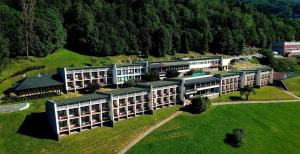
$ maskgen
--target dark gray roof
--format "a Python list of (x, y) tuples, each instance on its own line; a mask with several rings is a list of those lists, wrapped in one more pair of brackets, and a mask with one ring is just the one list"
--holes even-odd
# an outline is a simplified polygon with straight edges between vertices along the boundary
[(176, 85), (180, 83), (175, 81), (169, 81), (163, 80), (161, 81), (156, 81), (143, 83), (139, 83), (138, 85), (147, 86), (151, 86), (151, 84), (154, 88), (157, 87), (162, 87), (163, 86)]
[(107, 94), (112, 94), (113, 96), (122, 95), (130, 94), (134, 93), (143, 92), (148, 90), (147, 88), (137, 87), (130, 87), (126, 88), (122, 88), (114, 90), (113, 90), (102, 92), (100, 93)]
[(156, 67), (154, 68), (159, 67), (165, 67), (180, 66), (189, 66), (189, 63), (184, 61), (171, 61), (169, 62), (154, 62), (150, 63), (149, 67), (151, 68)]
[(186, 79), (185, 81), (185, 85), (192, 85), (202, 83), (217, 81), (220, 81), (220, 79), (216, 77), (212, 76), (207, 77), (195, 78)]
[(54, 102), (58, 105), (56, 106), (62, 106), (66, 105), (79, 103), (84, 102), (92, 101), (94, 100), (105, 99), (109, 97), (108, 95), (96, 93), (91, 93), (93, 94), (88, 94), (76, 97), (60, 100), (52, 101)]
[(13, 86), (14, 90), (18, 91), (21, 90), (31, 89), (38, 88), (54, 86), (62, 85), (64, 84), (60, 82), (53, 79), (52, 79), (50, 75), (38, 75), (40, 76), (29, 77), (19, 81)]
[(86, 69), (84, 70), (89, 69), (107, 69), (111, 67), (109, 66), (92, 66), (88, 67), (77, 67), (71, 68), (73, 67), (67, 68), (65, 69), (67, 70), (79, 70)]

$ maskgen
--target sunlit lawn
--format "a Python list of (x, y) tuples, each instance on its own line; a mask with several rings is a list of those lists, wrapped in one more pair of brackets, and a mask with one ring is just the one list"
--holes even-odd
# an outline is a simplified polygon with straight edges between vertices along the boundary
[[(249, 97), (249, 101), (263, 101), (280, 100), (292, 100), (296, 99), (292, 96), (284, 92), (283, 90), (276, 87), (270, 86), (264, 86), (259, 89), (255, 89), (255, 95), (251, 94)], [(235, 92), (221, 95), (221, 97), (212, 99), (211, 100), (212, 103), (221, 102), (242, 101), (240, 100), (242, 100), (240, 96), (241, 96), (239, 91), (237, 91)]]
[(285, 80), (284, 81), (284, 82), (287, 86), (289, 91), (296, 95), (300, 97), (300, 76), (292, 78)]
[[(118, 122), (116, 122), (114, 127), (100, 127), (80, 133), (64, 137), (59, 141), (48, 139), (50, 131), (46, 128), (47, 119), (44, 115), (45, 107), (44, 105), (45, 99), (34, 101), (32, 101), (30, 108), (24, 111), (19, 111), (14, 113), (0, 114), (0, 153), (2, 154), (10, 153), (14, 154), (19, 153), (60, 153), (111, 153), (116, 152), (126, 145), (133, 139), (156, 123), (174, 113), (178, 110), (179, 106), (173, 106), (159, 110), (154, 112), (154, 115), (145, 115)], [(62, 96), (59, 98), (63, 98), (67, 96)], [(68, 97), (72, 97), (69, 94)], [(20, 128), (28, 128), (26, 129), (22, 129)]]
[[(231, 105), (214, 107), (204, 114), (197, 115), (193, 115), (186, 113), (180, 115), (155, 131), (153, 132), (132, 148), (128, 153), (134, 153), (138, 154), (143, 153), (170, 153), (174, 154), (191, 153), (201, 153), (205, 154), (209, 153), (213, 154), (222, 153), (226, 153), (230, 154), (234, 153), (238, 153), (242, 154), (247, 153), (300, 153), (299, 143), (300, 144), (300, 103), (283, 103), (281, 104), (253, 104)], [(224, 143), (225, 134), (237, 128), (241, 128), (245, 130), (245, 144), (238, 148), (234, 148)]]

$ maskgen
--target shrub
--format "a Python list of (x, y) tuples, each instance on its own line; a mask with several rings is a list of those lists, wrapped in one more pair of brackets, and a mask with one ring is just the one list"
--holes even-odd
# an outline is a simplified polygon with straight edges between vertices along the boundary
[(178, 77), (180, 73), (175, 70), (168, 70), (166, 73), (166, 77), (169, 78)]
[(237, 128), (239, 129), (235, 129), (231, 132), (233, 133), (227, 133), (225, 137), (224, 142), (232, 146), (237, 148), (241, 146), (243, 144), (244, 144), (245, 137), (245, 133), (243, 129)]
[(211, 105), (211, 104), (208, 98), (207, 97), (203, 97), (199, 96), (201, 97), (194, 97), (192, 100), (191, 104), (187, 106), (187, 110), (192, 113), (195, 114), (201, 113), (207, 110)]
[(95, 91), (100, 89), (101, 87), (102, 86), (98, 83), (89, 83), (85, 88), (85, 93), (91, 93), (95, 92)]

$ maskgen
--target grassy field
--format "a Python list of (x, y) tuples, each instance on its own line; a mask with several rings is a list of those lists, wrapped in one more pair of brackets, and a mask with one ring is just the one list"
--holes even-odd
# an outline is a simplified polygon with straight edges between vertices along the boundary
[[(249, 97), (249, 101), (263, 101), (280, 100), (292, 100), (296, 99), (292, 96), (286, 93), (282, 90), (276, 87), (270, 86), (264, 86), (259, 89), (255, 89), (255, 95), (251, 94)], [(241, 101), (242, 101), (240, 97), (240, 92), (238, 91), (235, 92), (221, 95), (221, 97), (212, 99), (211, 100), (212, 103), (221, 102)]]
[[(9, 77), (17, 72), (29, 67), (34, 66), (45, 66), (44, 69), (29, 71), (30, 72), (25, 73), (26, 77), (31, 76), (38, 75), (39, 73), (44, 74), (55, 74), (58, 67), (83, 67), (89, 65), (101, 66), (107, 64), (119, 63), (119, 64), (123, 63), (127, 63), (141, 59), (137, 55), (133, 55), (129, 56), (125, 55), (112, 56), (102, 57), (94, 57), (96, 63), (92, 63), (92, 56), (88, 56), (79, 54), (65, 49), (63, 49), (49, 55), (46, 57), (40, 58), (34, 57), (30, 57), (27, 59), (18, 58), (11, 61), (7, 66), (0, 74), (0, 82), (4, 79), (9, 79), (2, 82), (0, 88), (0, 94), (5, 90), (12, 86), (15, 82), (23, 78), (23, 74), (13, 77)], [(174, 57), (169, 55), (161, 58), (151, 56), (145, 60), (155, 61), (170, 60)], [(176, 57), (200, 57), (201, 55), (195, 52), (191, 52), (188, 54), (182, 54), (180, 53), (176, 54)], [(205, 56), (212, 56), (210, 53)]]
[[(300, 145), (300, 111), (300, 103), (284, 103), (282, 104), (276, 104), (234, 105), (214, 107), (204, 114), (196, 115), (192, 115), (188, 113), (183, 113), (165, 125), (153, 132), (132, 148), (128, 153), (173, 153), (171, 154), (180, 153), (242, 153), (240, 154), (249, 153), (300, 153), (299, 143)], [(237, 128), (244, 128), (246, 135), (245, 144), (238, 148), (234, 148), (224, 143), (225, 134)]]
[(290, 92), (291, 92), (296, 95), (300, 97), (300, 76), (298, 77), (296, 77), (285, 80), (284, 82), (288, 88)]
[[(33, 101), (29, 109), (12, 113), (4, 114), (0, 114), (0, 153), (14, 153), (12, 154), (21, 153), (115, 153), (130, 142), (133, 139), (156, 123), (174, 113), (178, 110), (179, 106), (174, 106), (156, 111), (155, 110), (154, 115), (146, 115), (117, 122), (115, 124), (114, 128), (110, 127), (105, 127), (97, 128), (74, 135), (63, 137), (60, 141), (56, 141), (49, 139), (50, 135), (49, 134), (50, 130), (48, 130), (46, 118), (44, 113), (45, 109), (44, 104), (45, 100), (41, 99), (42, 100)], [(68, 95), (68, 97), (73, 97), (73, 95)]]

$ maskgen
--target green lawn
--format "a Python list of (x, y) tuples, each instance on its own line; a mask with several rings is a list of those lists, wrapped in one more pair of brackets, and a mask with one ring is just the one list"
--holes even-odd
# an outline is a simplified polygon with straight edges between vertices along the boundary
[[(250, 104), (221, 106), (215, 107), (203, 114), (197, 115), (192, 115), (188, 113), (183, 113), (165, 125), (153, 132), (132, 148), (128, 153), (173, 153), (226, 153), (242, 153), (240, 154), (249, 153), (300, 153), (299, 143), (300, 144), (300, 103), (284, 103), (282, 104)], [(246, 143), (239, 148), (234, 148), (228, 145), (223, 142), (226, 133), (230, 133), (235, 128), (244, 128), (246, 135)]]
[[(159, 121), (164, 119), (178, 110), (179, 106), (174, 106), (159, 110), (154, 112), (154, 115), (145, 115), (118, 122), (115, 123), (115, 127), (105, 127), (97, 128), (77, 134), (64, 137), (59, 141), (47, 139), (48, 133), (46, 133), (47, 130), (44, 125), (46, 121), (42, 116), (45, 109), (44, 104), (45, 100), (37, 100), (32, 103), (30, 108), (24, 111), (19, 111), (14, 113), (0, 114), (0, 153), (40, 153), (115, 153), (123, 147), (127, 145), (130, 141)], [(23, 130), (28, 127), (29, 131)]]
[[(296, 99), (292, 96), (286, 93), (282, 90), (276, 87), (270, 86), (264, 86), (259, 89), (255, 89), (256, 92), (254, 96), (252, 93), (249, 97), (249, 101), (263, 101), (280, 100), (292, 100)], [(240, 96), (240, 92), (238, 91), (235, 92), (221, 95), (221, 97), (212, 99), (211, 100), (212, 103), (221, 102), (222, 102), (241, 101)]]
[(288, 88), (290, 92), (291, 92), (296, 95), (300, 97), (300, 76), (292, 78), (291, 78), (284, 81), (284, 82)]
[[(92, 64), (91, 60), (92, 56), (83, 55), (64, 49), (60, 50), (43, 58), (31, 57), (27, 59), (23, 59), (19, 58), (12, 60), (7, 65), (6, 69), (0, 72), (0, 81), (7, 78), (17, 72), (23, 70), (28, 67), (33, 66), (37, 66), (44, 65), (45, 67), (44, 69), (31, 71), (25, 73), (27, 77), (29, 76), (38, 75), (39, 73), (44, 74), (55, 74), (58, 67), (82, 67), (87, 65), (85, 64)], [(121, 63), (127, 63), (141, 59), (136, 55), (130, 55), (132, 56), (124, 55), (119, 55), (117, 56), (95, 57), (96, 60), (94, 66), (101, 66), (106, 64)], [(0, 96), (2, 92), (10, 87), (17, 81), (24, 77), (20, 75), (15, 77), (10, 78), (1, 83), (0, 90)], [(170, 60), (174, 57), (170, 55), (166, 55), (165, 57), (155, 57), (151, 56), (145, 60), (154, 61)], [(188, 54), (182, 54), (180, 53), (176, 54), (176, 57), (198, 57), (201, 55), (195, 52), (191, 52)], [(210, 56), (212, 55), (207, 55)]]

